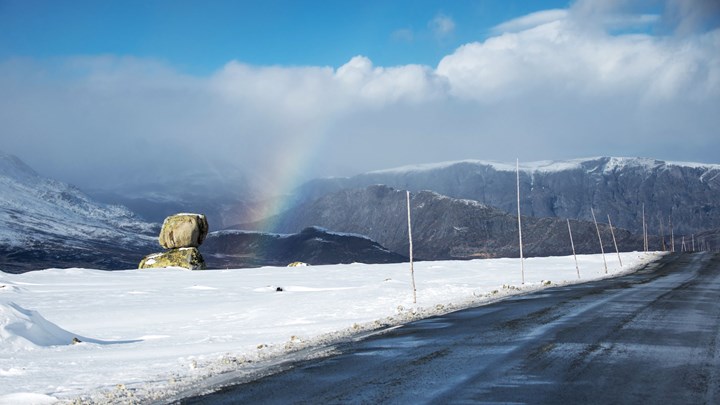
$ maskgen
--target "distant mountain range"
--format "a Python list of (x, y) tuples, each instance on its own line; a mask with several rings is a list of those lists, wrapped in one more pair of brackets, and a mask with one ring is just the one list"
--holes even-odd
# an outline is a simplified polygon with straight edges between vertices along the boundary
[[(500, 210), (475, 201), (447, 197), (431, 191), (422, 191), (411, 194), (411, 209), (415, 258), (427, 260), (486, 258), (491, 257), (519, 257), (517, 217)], [(238, 226), (247, 229), (270, 229), (276, 232), (296, 232), (308, 226), (315, 225), (342, 232), (349, 232), (366, 235), (396, 253), (409, 253), (407, 217), (406, 192), (381, 185), (358, 189), (343, 190), (326, 195), (312, 202), (302, 204), (280, 215), (259, 222)], [(524, 254), (528, 256), (572, 255), (569, 233), (566, 220), (552, 217), (544, 218), (523, 217)], [(598, 253), (600, 249), (594, 222), (572, 220), (571, 225), (577, 253)], [(642, 239), (625, 230), (615, 229), (615, 236), (620, 249), (626, 251), (642, 249)], [(604, 249), (615, 252), (609, 226), (601, 222), (600, 228)]]
[[(550, 217), (591, 221), (591, 207), (602, 218), (610, 215), (614, 225), (641, 235), (643, 205), (649, 231), (654, 234), (665, 233), (670, 235), (670, 217), (676, 235), (697, 233), (701, 231), (720, 228), (720, 165), (668, 162), (653, 159), (601, 157), (598, 158), (526, 163), (520, 165), (521, 209), (522, 215), (541, 218)], [(512, 214), (517, 210), (515, 164), (468, 160), (464, 161), (412, 166), (366, 173), (346, 178), (326, 178), (310, 181), (295, 191), (295, 204), (300, 205), (341, 190), (358, 189), (377, 184), (415, 192), (429, 190), (454, 198), (473, 200)]]
[(159, 228), (153, 224), (142, 221), (133, 213), (124, 207), (97, 203), (73, 186), (41, 176), (15, 156), (0, 152), (0, 271), (19, 272), (50, 267), (70, 267), (77, 266), (103, 269), (134, 268), (142, 256), (157, 246), (156, 237)]
[[(183, 202), (164, 201), (158, 222), (146, 222), (124, 206), (99, 203), (74, 186), (41, 176), (17, 157), (0, 152), (0, 271), (15, 273), (54, 267), (87, 267), (112, 270), (136, 268), (140, 260), (147, 254), (161, 250), (157, 237), (167, 209), (175, 204), (178, 211), (185, 207)], [(294, 260), (314, 264), (349, 263), (355, 262), (374, 263), (400, 262), (406, 260), (402, 255), (393, 253), (364, 236), (335, 233), (317, 228), (308, 228), (296, 234), (285, 235), (239, 232), (212, 232), (201, 247), (209, 268), (248, 267), (271, 265), (286, 265)]]
[[(133, 269), (144, 255), (160, 250), (157, 241), (160, 220), (175, 211), (203, 212), (207, 207), (223, 218), (240, 218), (248, 223), (232, 227), (237, 230), (213, 232), (201, 248), (211, 267), (240, 267), (264, 265), (283, 265), (296, 260), (312, 264), (403, 261), (408, 254), (405, 189), (412, 191), (414, 257), (428, 260), (518, 256), (517, 234), (515, 165), (480, 161), (464, 161), (415, 166), (367, 173), (347, 178), (315, 179), (294, 191), (294, 204), (290, 210), (261, 221), (247, 222), (257, 216), (259, 203), (249, 196), (247, 206), (233, 201), (208, 201), (209, 206), (197, 206), (192, 202), (167, 199), (159, 188), (157, 207), (147, 198), (134, 201), (155, 219), (149, 223), (124, 206), (100, 203), (73, 186), (40, 176), (16, 157), (0, 152), (0, 270), (14, 272), (53, 267), (90, 267), (104, 269)], [(718, 249), (720, 241), (720, 165), (666, 162), (648, 159), (602, 157), (592, 159), (527, 163), (520, 166), (524, 251), (526, 256), (566, 255), (571, 253), (566, 218), (570, 218), (578, 254), (600, 251), (590, 212), (593, 208), (597, 216), (606, 252), (614, 250), (607, 222), (608, 213), (616, 227), (616, 239), (621, 250), (641, 250), (642, 206), (651, 235), (670, 234), (670, 218), (678, 251), (684, 235), (687, 247)], [(650, 236), (651, 249), (661, 249), (662, 237)], [(213, 190), (198, 191), (197, 199)], [(211, 222), (211, 230), (222, 226)]]

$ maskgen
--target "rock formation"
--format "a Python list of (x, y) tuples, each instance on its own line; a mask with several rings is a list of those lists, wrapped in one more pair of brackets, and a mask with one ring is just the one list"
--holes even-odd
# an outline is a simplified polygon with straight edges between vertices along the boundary
[(205, 216), (200, 214), (177, 214), (166, 218), (163, 224), (159, 237), (159, 245), (168, 250), (164, 252), (151, 254), (143, 258), (139, 265), (139, 269), (152, 268), (180, 267), (192, 270), (206, 269), (205, 262), (198, 249), (207, 236), (209, 227)]
[(198, 247), (204, 240), (208, 232), (208, 224), (204, 215), (194, 214), (177, 214), (166, 218), (163, 224), (159, 237), (159, 242), (162, 247), (168, 249), (192, 247)]

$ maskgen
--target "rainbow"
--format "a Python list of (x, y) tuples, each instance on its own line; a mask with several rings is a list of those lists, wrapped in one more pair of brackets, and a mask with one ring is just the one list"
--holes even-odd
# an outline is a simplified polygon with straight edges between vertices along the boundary
[[(324, 125), (314, 124), (312, 129), (307, 129), (300, 135), (292, 138), (290, 142), (284, 143), (273, 156), (273, 160), (266, 166), (267, 179), (261, 193), (263, 202), (257, 211), (256, 219), (265, 219), (286, 211), (293, 204), (293, 195), (292, 191), (306, 181), (311, 180), (311, 173), (317, 172), (315, 166), (319, 160), (323, 158), (323, 146), (329, 133), (328, 129)], [(264, 230), (272, 231), (275, 227), (274, 221), (267, 221), (264, 226)]]

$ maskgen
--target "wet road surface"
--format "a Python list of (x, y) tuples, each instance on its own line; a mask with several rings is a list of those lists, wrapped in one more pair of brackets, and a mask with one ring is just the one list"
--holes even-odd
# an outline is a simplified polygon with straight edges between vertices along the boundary
[(215, 393), (182, 400), (182, 404), (295, 403), (414, 403), (628, 403), (709, 404), (720, 402), (720, 255), (696, 253), (670, 255), (631, 275), (572, 286), (555, 288), (417, 322), (360, 341), (337, 346), (339, 354), (327, 358), (296, 363), (288, 370), (258, 380), (227, 387)]

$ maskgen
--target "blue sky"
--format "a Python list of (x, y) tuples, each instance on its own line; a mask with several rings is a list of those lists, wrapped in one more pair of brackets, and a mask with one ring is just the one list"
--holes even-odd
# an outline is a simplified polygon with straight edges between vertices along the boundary
[[(126, 55), (163, 60), (187, 72), (201, 74), (212, 72), (232, 59), (259, 65), (321, 65), (340, 66), (356, 55), (365, 55), (379, 65), (386, 66), (415, 63), (433, 65), (459, 45), (488, 38), (494, 25), (540, 10), (568, 7), (568, 1), (471, 1), (465, 0), (327, 1), (198, 1), (176, 0), (150, 1), (80, 1), (1, 0), (0, 5), (0, 58), (24, 56), (41, 58), (101, 54)], [(436, 19), (453, 22), (444, 31), (435, 23)]]
[(648, 157), (666, 160), (719, 163), (720, 135), (720, 3), (716, 0), (435, 1), (70, 1), (0, 0), (0, 148), (22, 158), (39, 172), (87, 188), (138, 187), (142, 184), (211, 177), (251, 183), (269, 194), (279, 193), (315, 176), (340, 176), (404, 165), (467, 159), (540, 161), (600, 156)]

